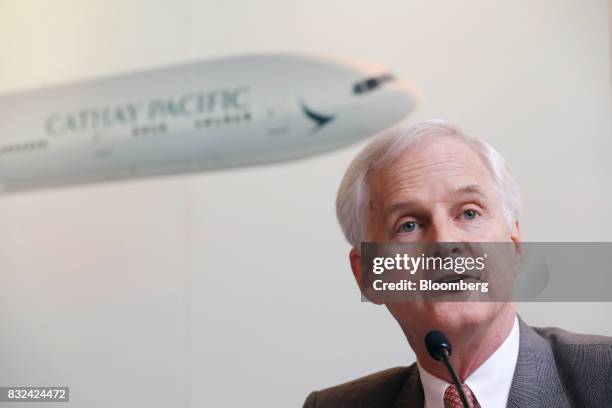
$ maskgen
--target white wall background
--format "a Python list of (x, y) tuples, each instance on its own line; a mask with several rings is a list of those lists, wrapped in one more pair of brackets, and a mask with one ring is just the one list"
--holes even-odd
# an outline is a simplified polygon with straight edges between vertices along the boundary
[[(333, 215), (334, 194), (343, 171), (360, 146), (294, 163), (198, 175), (28, 193), (0, 198), (0, 385), (70, 385), (73, 407), (232, 407), (241, 406), (276, 407), (300, 406), (308, 392), (384, 368), (412, 363), (414, 357), (395, 322), (383, 308), (361, 303), (347, 263), (347, 249)], [(526, 204), (522, 222), (526, 241), (612, 241), (612, 192), (609, 3), (605, 0), (519, 0), (510, 2), (418, 0), (202, 1), (0, 0), (0, 93), (9, 92), (198, 59), (248, 52), (288, 51), (357, 57), (381, 62), (420, 89), (425, 99), (412, 120), (443, 116), (460, 124), (470, 134), (488, 139), (508, 158), (523, 189)], [(611, 304), (520, 304), (521, 315), (533, 325), (555, 325), (576, 331), (612, 335)]]

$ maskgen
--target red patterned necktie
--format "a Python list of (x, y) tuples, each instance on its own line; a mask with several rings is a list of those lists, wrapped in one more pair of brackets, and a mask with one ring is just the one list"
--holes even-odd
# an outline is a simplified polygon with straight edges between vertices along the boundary
[[(459, 394), (457, 389), (454, 384), (450, 384), (446, 389), (444, 393), (444, 408), (463, 408)], [(470, 388), (465, 384), (461, 384), (470, 408), (481, 408)]]

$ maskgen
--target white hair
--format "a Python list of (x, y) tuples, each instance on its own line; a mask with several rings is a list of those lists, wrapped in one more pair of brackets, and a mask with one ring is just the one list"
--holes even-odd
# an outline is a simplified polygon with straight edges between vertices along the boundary
[(518, 219), (521, 208), (521, 195), (518, 185), (510, 173), (509, 168), (505, 160), (496, 149), (483, 140), (466, 136), (458, 127), (443, 120), (430, 120), (416, 123), (409, 126), (402, 124), (383, 131), (374, 137), (357, 155), (347, 169), (337, 193), (336, 206), (337, 217), (345, 237), (354, 248), (359, 249), (361, 241), (367, 239), (363, 224), (370, 198), (368, 188), (368, 174), (373, 170), (378, 170), (388, 167), (396, 159), (416, 143), (429, 140), (436, 137), (449, 137), (463, 141), (477, 153), (487, 168), (493, 181), (503, 207), (505, 218), (509, 225)]

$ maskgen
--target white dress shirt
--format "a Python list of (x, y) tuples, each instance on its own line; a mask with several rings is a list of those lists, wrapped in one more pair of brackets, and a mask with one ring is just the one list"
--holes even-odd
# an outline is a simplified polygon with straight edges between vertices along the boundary
[[(519, 346), (519, 329), (518, 318), (515, 317), (513, 327), (509, 335), (493, 354), (463, 382), (471, 389), (481, 408), (501, 408), (506, 407), (518, 356)], [(417, 360), (418, 367), (425, 396), (425, 408), (444, 408), (443, 396), (446, 389), (451, 384), (435, 376), (424, 369)]]

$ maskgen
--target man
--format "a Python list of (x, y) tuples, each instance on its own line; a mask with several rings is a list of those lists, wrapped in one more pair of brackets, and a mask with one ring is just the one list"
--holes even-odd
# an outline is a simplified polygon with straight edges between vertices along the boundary
[[(452, 342), (453, 350), (451, 360), (471, 405), (483, 407), (612, 407), (612, 338), (574, 334), (555, 328), (532, 328), (519, 319), (512, 302), (388, 302), (386, 306), (400, 325), (418, 360), (409, 367), (393, 368), (324, 390), (311, 392), (304, 407), (423, 407), (461, 407), (457, 391), (445, 366), (428, 355), (423, 339), (431, 329), (442, 330)], [(352, 246), (349, 256), (351, 268), (358, 285), (362, 276), (360, 246), (362, 241), (407, 243), (416, 242), (505, 242), (517, 244), (521, 242), (519, 223), (520, 192), (503, 159), (495, 149), (483, 141), (466, 137), (457, 127), (441, 121), (429, 121), (393, 128), (377, 136), (359, 153), (346, 172), (337, 195), (337, 215), (344, 234)]]

